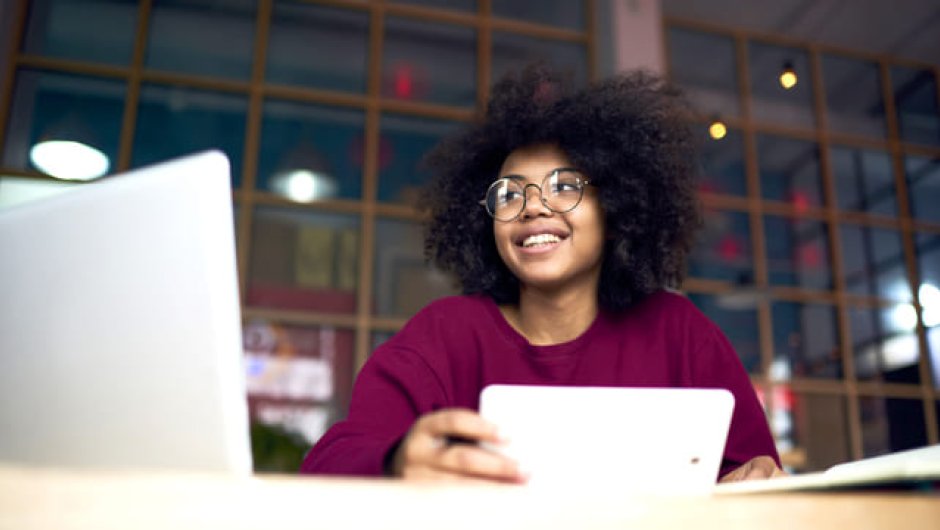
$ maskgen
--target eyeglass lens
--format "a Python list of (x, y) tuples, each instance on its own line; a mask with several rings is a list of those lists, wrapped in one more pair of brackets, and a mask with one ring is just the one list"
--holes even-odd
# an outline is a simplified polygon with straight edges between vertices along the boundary
[(488, 212), (497, 220), (511, 220), (520, 214), (525, 208), (527, 188), (531, 186), (539, 189), (541, 202), (548, 208), (557, 213), (563, 213), (571, 210), (579, 204), (583, 193), (583, 182), (581, 176), (578, 172), (570, 170), (559, 170), (553, 172), (545, 177), (540, 186), (532, 184), (524, 184), (518, 180), (510, 178), (502, 178), (493, 183), (488, 190), (485, 201)]

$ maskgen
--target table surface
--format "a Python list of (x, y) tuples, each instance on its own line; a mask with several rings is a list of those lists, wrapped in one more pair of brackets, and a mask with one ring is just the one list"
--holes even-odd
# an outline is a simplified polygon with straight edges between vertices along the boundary
[(726, 530), (730, 528), (828, 528), (857, 530), (871, 528), (940, 529), (940, 495), (933, 493), (808, 493), (732, 495), (701, 497), (662, 497), (615, 494), (575, 485), (565, 491), (550, 491), (520, 486), (423, 483), (408, 483), (387, 479), (347, 479), (275, 476), (237, 477), (176, 472), (60, 470), (0, 465), (0, 529), (39, 529), (260, 528), (271, 529), (316, 528), (494, 529), (499, 528), (712, 528)]

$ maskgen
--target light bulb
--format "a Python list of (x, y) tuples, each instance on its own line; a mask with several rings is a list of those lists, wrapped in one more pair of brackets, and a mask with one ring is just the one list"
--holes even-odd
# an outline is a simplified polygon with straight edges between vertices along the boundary
[(794, 71), (792, 63), (786, 62), (784, 65), (779, 77), (779, 82), (783, 88), (789, 90), (797, 84), (798, 80), (796, 72)]
[(709, 135), (715, 140), (719, 140), (725, 137), (727, 133), (727, 129), (724, 123), (717, 118), (709, 127)]
[(81, 142), (66, 140), (47, 140), (35, 144), (30, 150), (29, 157), (33, 165), (41, 171), (51, 176), (65, 180), (86, 181), (95, 179), (106, 174), (110, 166), (110, 162), (107, 156), (97, 149)]

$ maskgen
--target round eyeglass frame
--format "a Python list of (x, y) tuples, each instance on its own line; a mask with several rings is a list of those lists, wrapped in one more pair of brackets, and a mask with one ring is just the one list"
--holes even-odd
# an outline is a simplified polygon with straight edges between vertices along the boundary
[[(567, 213), (578, 207), (583, 199), (585, 187), (590, 184), (590, 180), (584, 177), (577, 169), (571, 168), (556, 168), (547, 174), (542, 180), (541, 185), (530, 182), (521, 186), (522, 190), (522, 200), (520, 208), (515, 214), (510, 217), (505, 218), (497, 217), (495, 212), (491, 211), (487, 202), (486, 198), (489, 194), (491, 189), (505, 181), (514, 182), (511, 176), (502, 177), (492, 182), (488, 187), (483, 199), (478, 202), (494, 220), (502, 222), (511, 222), (518, 218), (525, 210), (528, 198), (528, 188), (533, 187), (537, 189), (539, 193), (539, 200), (541, 204), (554, 213)], [(572, 206), (564, 209), (556, 209), (549, 205), (544, 196), (543, 192), (543, 188), (550, 178), (557, 175), (562, 172), (570, 172), (577, 173), (576, 178), (579, 185), (579, 196)]]

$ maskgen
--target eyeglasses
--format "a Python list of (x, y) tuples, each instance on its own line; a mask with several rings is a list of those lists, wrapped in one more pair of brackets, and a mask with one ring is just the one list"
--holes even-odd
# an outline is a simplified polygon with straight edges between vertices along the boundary
[(479, 202), (495, 220), (505, 222), (515, 220), (525, 209), (527, 197), (527, 191), (530, 186), (538, 189), (540, 202), (551, 211), (557, 213), (564, 213), (572, 210), (578, 206), (583, 196), (584, 188), (589, 182), (580, 172), (572, 168), (559, 168), (554, 170), (545, 177), (540, 186), (533, 183), (523, 184), (519, 176), (507, 176), (494, 181), (488, 188), (484, 199)]

